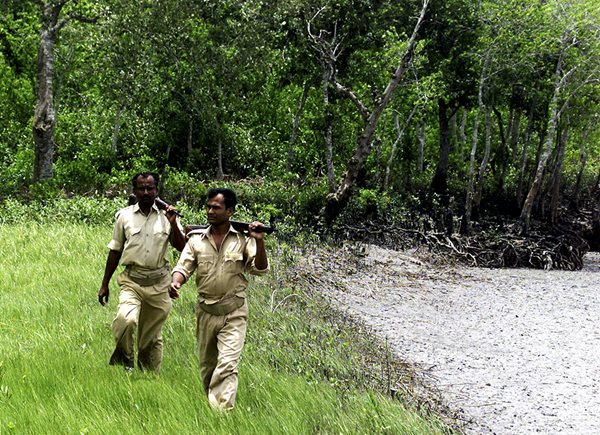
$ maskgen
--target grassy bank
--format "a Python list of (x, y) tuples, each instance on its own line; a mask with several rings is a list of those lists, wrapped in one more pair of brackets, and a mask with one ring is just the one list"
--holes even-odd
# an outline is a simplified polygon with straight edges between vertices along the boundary
[(288, 271), (294, 261), (290, 250), (271, 241), (269, 248), (273, 259), (273, 274), (256, 280), (251, 284), (249, 333), (240, 368), (240, 384), (236, 409), (226, 415), (217, 414), (208, 408), (200, 384), (194, 342), (194, 288), (186, 285), (165, 326), (165, 357), (160, 376), (136, 371), (131, 374), (106, 364), (113, 347), (110, 324), (115, 311), (118, 290), (113, 277), (109, 307), (100, 307), (96, 296), (102, 276), (111, 230), (108, 226), (87, 226), (56, 222), (48, 225), (34, 224), (0, 225), (0, 237), (3, 254), (0, 261), (0, 434), (143, 433), (305, 434), (322, 433), (402, 433), (425, 434), (449, 432), (434, 415), (419, 415), (373, 388), (373, 374), (364, 364), (373, 364), (358, 335), (357, 329), (346, 328), (328, 318), (330, 313), (320, 302), (305, 294)]

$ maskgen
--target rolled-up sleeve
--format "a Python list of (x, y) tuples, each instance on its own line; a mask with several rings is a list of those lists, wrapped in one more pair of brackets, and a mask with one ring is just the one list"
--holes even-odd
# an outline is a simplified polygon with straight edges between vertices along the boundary
[(115, 224), (113, 230), (112, 238), (107, 247), (111, 250), (122, 252), (124, 247), (125, 239), (124, 222), (121, 213), (117, 212), (115, 215)]
[(255, 263), (255, 259), (257, 248), (255, 239), (249, 237), (246, 247), (246, 252), (244, 253), (245, 259), (246, 257), (245, 269), (247, 273), (260, 276), (264, 275), (268, 273), (270, 268), (270, 264), (267, 258), (267, 267), (264, 269), (257, 269)]
[(178, 272), (184, 275), (186, 282), (197, 268), (197, 263), (195, 258), (193, 245), (195, 241), (192, 237), (186, 244), (181, 254), (177, 264), (173, 270), (172, 273)]

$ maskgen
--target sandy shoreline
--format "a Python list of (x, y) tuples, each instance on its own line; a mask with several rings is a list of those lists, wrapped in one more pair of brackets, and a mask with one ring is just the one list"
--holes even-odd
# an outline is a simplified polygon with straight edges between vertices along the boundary
[(526, 269), (487, 269), (459, 267), (436, 267), (422, 262), (409, 253), (399, 253), (368, 245), (358, 263), (345, 269), (343, 256), (311, 259), (311, 267), (318, 270), (324, 285), (322, 291), (344, 310), (361, 319), (390, 344), (399, 357), (426, 368), (448, 405), (472, 421), (466, 427), (467, 433), (492, 433), (503, 434), (554, 433), (585, 434), (600, 433), (600, 307), (600, 254), (588, 253), (582, 271), (549, 271)]

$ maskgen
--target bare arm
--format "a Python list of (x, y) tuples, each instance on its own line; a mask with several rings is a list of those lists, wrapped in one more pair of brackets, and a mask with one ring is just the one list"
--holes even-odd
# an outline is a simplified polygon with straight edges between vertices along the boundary
[(171, 229), (170, 240), (171, 245), (180, 252), (182, 251), (185, 245), (185, 236), (181, 230), (177, 222), (177, 217), (176, 210), (172, 205), (167, 205), (166, 211), (166, 215), (171, 225)]
[(256, 269), (261, 270), (267, 269), (268, 265), (268, 261), (264, 241), (264, 233), (253, 231), (258, 227), (263, 226), (263, 224), (259, 222), (252, 222), (249, 226), (249, 236), (254, 238), (256, 242), (256, 246), (255, 265)]
[(112, 277), (114, 273), (117, 268), (122, 254), (120, 251), (110, 250), (108, 254), (105, 269), (104, 275), (100, 289), (98, 295), (99, 303), (104, 306), (108, 302), (110, 290), (109, 289), (109, 284)]
[(179, 297), (179, 291), (181, 287), (185, 282), (185, 277), (182, 273), (175, 271), (172, 276), (172, 281), (169, 288), (169, 294), (171, 298), (176, 299)]

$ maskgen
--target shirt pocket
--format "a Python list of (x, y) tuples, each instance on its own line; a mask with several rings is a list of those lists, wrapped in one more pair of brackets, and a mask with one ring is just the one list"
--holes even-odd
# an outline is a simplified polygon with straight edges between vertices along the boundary
[(208, 275), (211, 271), (215, 262), (215, 256), (208, 254), (199, 254), (196, 259), (197, 263), (197, 275)]
[(142, 238), (141, 233), (142, 227), (140, 226), (135, 226), (131, 224), (126, 224), (124, 230), (126, 241), (127, 239), (131, 245), (132, 242), (135, 246), (136, 245), (140, 243)]
[(223, 266), (224, 272), (234, 274), (243, 273), (243, 254), (238, 252), (225, 252), (223, 258), (224, 262)]
[(159, 240), (161, 244), (163, 243), (167, 243), (170, 233), (170, 227), (167, 227), (163, 221), (159, 218), (153, 228), (153, 235), (155, 239)]

